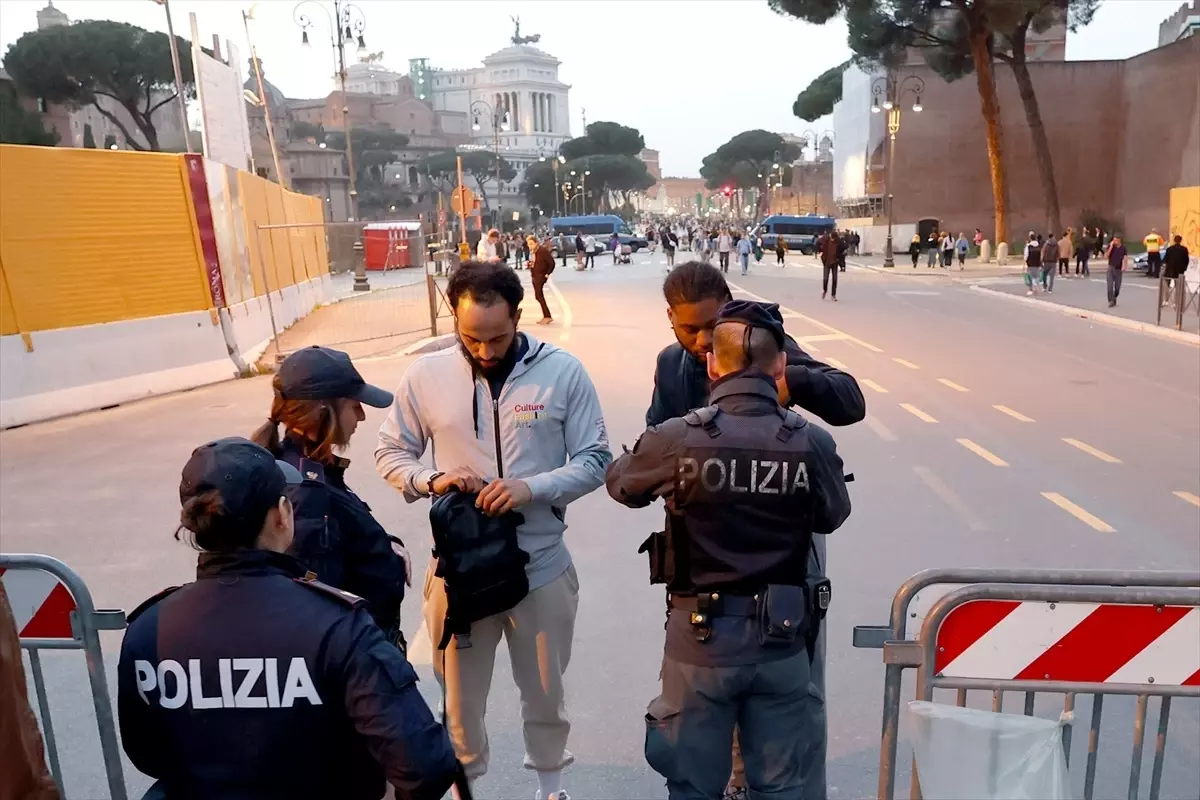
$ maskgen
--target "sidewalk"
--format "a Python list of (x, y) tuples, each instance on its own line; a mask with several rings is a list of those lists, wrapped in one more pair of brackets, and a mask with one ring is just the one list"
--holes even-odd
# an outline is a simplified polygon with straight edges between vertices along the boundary
[[(1162, 309), (1162, 326), (1156, 326), (1158, 306), (1158, 281), (1145, 278), (1144, 274), (1126, 270), (1117, 306), (1108, 308), (1104, 273), (1097, 277), (1095, 270), (1090, 278), (1057, 278), (1052, 293), (1040, 292), (1033, 297), (1027, 297), (1023, 281), (1016, 279), (999, 279), (974, 286), (978, 290), (1009, 295), (1033, 302), (1051, 303), (1064, 308), (1083, 312), (1103, 322), (1104, 316), (1146, 325), (1152, 328), (1160, 327), (1166, 331), (1174, 331), (1175, 310), (1171, 307)], [(1195, 336), (1200, 330), (1200, 319), (1194, 307), (1185, 312), (1182, 330)]]
[(1019, 263), (1011, 263), (1006, 266), (998, 265), (994, 262), (980, 262), (977, 258), (969, 257), (961, 270), (956, 260), (949, 270), (941, 267), (930, 268), (926, 266), (926, 256), (923, 252), (916, 268), (913, 268), (908, 251), (895, 253), (895, 267), (891, 269), (883, 268), (883, 254), (851, 256), (847, 257), (847, 263), (887, 274), (912, 277), (935, 277), (960, 282), (973, 282), (980, 279), (1021, 275), (1022, 269)]

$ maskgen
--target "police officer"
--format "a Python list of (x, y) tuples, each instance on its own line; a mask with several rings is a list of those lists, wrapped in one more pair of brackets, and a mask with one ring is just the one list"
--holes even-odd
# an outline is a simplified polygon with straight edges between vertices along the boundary
[(305, 482), (288, 490), (296, 515), (295, 538), (291, 552), (324, 582), (362, 597), (388, 639), (404, 646), (400, 626), (400, 609), (406, 585), (411, 583), (410, 560), (401, 540), (388, 534), (373, 516), (370, 507), (349, 488), (344, 477), (350, 461), (337, 453), (348, 444), (358, 424), (365, 419), (363, 404), (377, 408), (391, 407), (393, 394), (365, 382), (346, 353), (316, 345), (293, 352), (281, 363), (273, 382), (274, 396), (268, 421), (250, 436), (279, 459), (297, 468)]
[(439, 798), (462, 774), (450, 742), (417, 690), (415, 672), (402, 653), (386, 641), (360, 598), (317, 582), (286, 552), (293, 538), (293, 512), (284, 485), (299, 485), (302, 476), (247, 439), (228, 438), (197, 448), (181, 473), (181, 532), (199, 551), (196, 582), (162, 591), (131, 612), (118, 667), (118, 708), (122, 744), (135, 767), (158, 780), (166, 798), (381, 798), (389, 781), (398, 798)]
[(777, 308), (766, 304), (732, 300), (720, 309), (707, 362), (713, 405), (647, 429), (633, 449), (609, 466), (607, 485), (611, 497), (631, 507), (643, 507), (661, 495), (683, 520), (685, 533), (673, 546), (661, 694), (647, 709), (646, 757), (651, 766), (666, 778), (672, 800), (720, 797), (730, 774), (733, 728), (738, 724), (749, 792), (781, 798), (824, 798), (825, 787), (807, 779), (824, 750), (824, 707), (809, 674), (820, 620), (829, 601), (829, 581), (806, 573), (813, 534), (834, 532), (850, 514), (850, 503), (836, 447), (829, 434), (779, 406), (776, 383), (785, 370), (784, 335)]

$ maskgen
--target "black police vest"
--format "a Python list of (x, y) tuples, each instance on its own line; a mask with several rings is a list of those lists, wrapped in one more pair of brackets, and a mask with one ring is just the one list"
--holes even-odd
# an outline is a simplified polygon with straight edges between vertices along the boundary
[(754, 416), (727, 414), (712, 406), (691, 412), (684, 418), (688, 425), (681, 452), (677, 458), (674, 500), (676, 515), (671, 533), (676, 571), (668, 587), (673, 591), (721, 591), (750, 594), (769, 584), (803, 585), (812, 537), (813, 504), (808, 479), (809, 440), (804, 419), (792, 411), (780, 408), (778, 414)]

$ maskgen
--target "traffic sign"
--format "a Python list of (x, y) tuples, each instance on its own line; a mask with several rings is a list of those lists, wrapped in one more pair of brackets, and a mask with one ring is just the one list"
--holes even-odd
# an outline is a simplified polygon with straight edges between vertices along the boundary
[(472, 208), (475, 201), (473, 194), (467, 186), (458, 186), (453, 190), (451, 198), (451, 204), (455, 213), (459, 215), (464, 215)]

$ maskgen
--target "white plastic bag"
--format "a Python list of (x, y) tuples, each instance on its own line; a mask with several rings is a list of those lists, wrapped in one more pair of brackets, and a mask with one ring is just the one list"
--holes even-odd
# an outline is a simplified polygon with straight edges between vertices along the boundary
[(1071, 800), (1069, 779), (1061, 739), (1061, 726), (1070, 722), (992, 712), (922, 701), (908, 703), (908, 715), (913, 727), (913, 743), (921, 789), (925, 800)]

